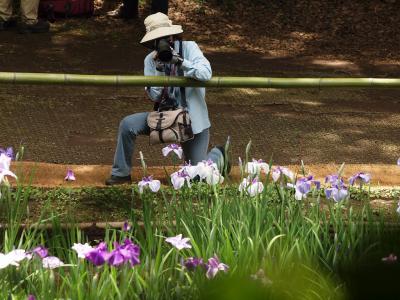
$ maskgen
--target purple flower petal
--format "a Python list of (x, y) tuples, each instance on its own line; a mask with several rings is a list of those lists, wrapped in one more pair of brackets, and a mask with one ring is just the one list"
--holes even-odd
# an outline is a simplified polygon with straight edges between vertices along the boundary
[(183, 262), (183, 266), (188, 270), (190, 271), (194, 271), (196, 268), (200, 266), (204, 266), (204, 263), (202, 259), (200, 258), (189, 257)]
[(350, 177), (349, 180), (350, 185), (354, 185), (355, 182), (359, 182), (361, 187), (363, 183), (369, 183), (371, 178), (370, 174), (364, 173), (365, 172), (360, 172)]
[(215, 254), (215, 256), (211, 258), (208, 260), (206, 276), (209, 279), (211, 279), (215, 277), (218, 272), (218, 271), (222, 271), (227, 272), (229, 268), (226, 264), (220, 262), (218, 257)]
[(128, 221), (125, 221), (123, 225), (123, 229), (122, 230), (126, 232), (131, 230), (131, 227)]
[(76, 179), (74, 173), (70, 168), (69, 170), (68, 168), (67, 173), (64, 179), (64, 180), (69, 181), (75, 181)]
[(37, 247), (32, 250), (32, 253), (37, 254), (39, 257), (44, 258), (48, 256), (48, 250), (43, 246), (41, 245)]
[(325, 191), (326, 196), (328, 199), (332, 199), (336, 202), (339, 202), (343, 200), (348, 196), (348, 192), (347, 188), (343, 186), (342, 187), (336, 186), (332, 186), (334, 187), (328, 188)]
[(98, 266), (103, 265), (106, 261), (109, 255), (106, 244), (103, 242), (102, 242), (95, 248), (87, 253), (85, 256), (86, 259), (91, 262), (95, 265)]
[(7, 149), (0, 148), (0, 154), (4, 154), (8, 157), (12, 159), (14, 159), (14, 152), (12, 147), (7, 147)]

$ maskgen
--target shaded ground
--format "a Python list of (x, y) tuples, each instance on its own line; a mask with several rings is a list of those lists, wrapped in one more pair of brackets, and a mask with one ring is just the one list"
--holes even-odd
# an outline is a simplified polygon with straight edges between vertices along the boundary
[[(350, 163), (379, 163), (394, 164), (400, 154), (400, 102), (398, 91), (372, 90), (249, 90), (245, 89), (233, 90), (208, 90), (209, 113), (213, 124), (212, 129), (211, 144), (222, 144), (227, 136), (231, 134), (233, 142), (233, 157), (244, 156), (245, 148), (249, 140), (252, 140), (252, 157), (268, 159), (273, 156), (274, 162), (280, 164), (296, 164), (303, 160), (306, 164), (317, 163), (343, 162)], [(0, 123), (1, 128), (0, 137), (2, 145), (25, 146), (25, 159), (68, 164), (111, 164), (115, 145), (119, 121), (127, 114), (151, 109), (151, 103), (146, 99), (141, 89), (87, 88), (56, 87), (2, 86), (0, 96), (2, 104)], [(161, 156), (161, 146), (149, 147), (147, 137), (140, 137), (137, 149), (143, 151), (149, 165), (172, 164)], [(138, 159), (138, 151), (134, 155)]]
[[(277, 164), (316, 163), (395, 163), (400, 153), (400, 92), (396, 90), (258, 90), (241, 89), (222, 90), (208, 89), (207, 101), (212, 122), (211, 144), (222, 144), (228, 134), (233, 138), (233, 157), (243, 156), (247, 141), (252, 140), (252, 156), (267, 159), (272, 157)], [(312, 15), (316, 13), (316, 7), (312, 6), (303, 25), (297, 17), (305, 8), (294, 5), (294, 14), (281, 14), (278, 19), (261, 18), (259, 13), (252, 19), (244, 12), (243, 23), (238, 18), (239, 9), (228, 15), (209, 6), (198, 6), (191, 1), (172, 1), (171, 15), (177, 22), (186, 24), (187, 39), (196, 38), (212, 65), (214, 75), (299, 76), (306, 77), (317, 76), (338, 77), (343, 76), (400, 77), (397, 39), (388, 35), (397, 33), (398, 27), (392, 26), (374, 40), (364, 36), (353, 26), (353, 34), (343, 31), (352, 19), (347, 17), (342, 25), (334, 26), (338, 21), (334, 13), (329, 17), (335, 29), (323, 28), (319, 19), (312, 31)], [(146, 98), (141, 88), (118, 88), (19, 86), (2, 86), (0, 88), (0, 146), (26, 146), (25, 159), (67, 164), (112, 164), (118, 123), (124, 115), (151, 109), (152, 105)], [(131, 23), (100, 18), (61, 20), (54, 24), (50, 33), (37, 35), (19, 35), (14, 31), (0, 33), (0, 71), (111, 74), (142, 74), (143, 60), (147, 50), (138, 44), (144, 30), (141, 19)], [(161, 147), (150, 147), (144, 136), (138, 143), (138, 150), (142, 150), (149, 165), (160, 165), (166, 163), (160, 154)], [(395, 22), (399, 16), (382, 10), (378, 0), (372, 2), (380, 13), (372, 22), (377, 33), (386, 25)], [(278, 7), (274, 4), (270, 9), (265, 9), (266, 16), (279, 12), (286, 12), (287, 6)], [(366, 25), (375, 13), (366, 9), (360, 23)], [(395, 1), (389, 7), (396, 8), (399, 2)], [(205, 21), (209, 22), (207, 29), (202, 26)], [(340, 4), (351, 8), (353, 4)]]

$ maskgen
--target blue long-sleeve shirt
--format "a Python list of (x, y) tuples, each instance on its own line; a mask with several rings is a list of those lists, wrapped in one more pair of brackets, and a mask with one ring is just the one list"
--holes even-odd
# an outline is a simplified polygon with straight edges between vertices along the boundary
[[(203, 81), (208, 81), (212, 76), (212, 72), (210, 63), (204, 56), (202, 52), (196, 43), (192, 41), (183, 41), (182, 43), (184, 60), (181, 66), (185, 77), (188, 77)], [(198, 134), (211, 126), (205, 99), (205, 88), (195, 88), (187, 87), (185, 90), (187, 109), (192, 123), (192, 129), (194, 134)], [(144, 61), (144, 76), (166, 76), (165, 72), (161, 72), (156, 69), (156, 63), (153, 58), (156, 53), (153, 51), (147, 55)], [(160, 100), (164, 87), (147, 87), (146, 92), (152, 100), (158, 102)], [(168, 88), (168, 93), (170, 98), (175, 99), (179, 102), (181, 97), (179, 87)], [(176, 75), (177, 71), (174, 66), (168, 65), (167, 67), (172, 71), (171, 76)], [(179, 52), (179, 42), (175, 41), (174, 47), (176, 52)]]

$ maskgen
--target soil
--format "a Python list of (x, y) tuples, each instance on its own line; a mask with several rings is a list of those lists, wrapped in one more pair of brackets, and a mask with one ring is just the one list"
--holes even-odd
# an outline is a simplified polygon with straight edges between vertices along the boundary
[[(296, 77), (350, 77), (400, 77), (399, 35), (399, 1), (369, 1), (365, 3), (338, 1), (294, 1), (291, 5), (272, 0), (270, 6), (250, 4), (245, 9), (241, 3), (229, 9), (208, 2), (175, 0), (171, 2), (170, 15), (174, 22), (184, 25), (185, 38), (196, 40), (211, 63), (214, 75)], [(212, 126), (211, 144), (222, 144), (229, 134), (233, 141), (233, 157), (243, 156), (248, 141), (252, 140), (251, 156), (268, 160), (272, 157), (276, 164), (299, 164), (302, 159), (307, 164), (335, 163), (376, 164), (394, 164), (400, 154), (400, 90), (337, 89), (333, 90), (208, 89), (207, 100)], [(24, 160), (64, 164), (101, 164), (108, 165), (112, 163), (119, 121), (126, 115), (141, 111), (151, 110), (153, 104), (146, 98), (142, 88), (109, 88), (46, 86), (20, 86), (0, 85), (0, 146), (25, 146)], [(93, 18), (58, 19), (47, 34), (21, 35), (14, 30), (0, 32), (0, 71), (96, 74), (142, 74), (144, 57), (148, 51), (138, 43), (144, 33), (143, 20), (148, 8), (141, 6), (139, 19), (129, 22), (106, 18), (101, 8)], [(160, 147), (149, 147), (147, 138), (138, 138), (137, 150), (142, 150), (149, 165), (172, 164), (161, 156)]]

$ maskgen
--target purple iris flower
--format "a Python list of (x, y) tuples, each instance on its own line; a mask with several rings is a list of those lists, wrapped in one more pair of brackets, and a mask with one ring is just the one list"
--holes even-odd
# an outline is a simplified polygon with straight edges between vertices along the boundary
[(200, 258), (190, 257), (185, 260), (184, 259), (183, 263), (182, 263), (185, 268), (190, 271), (194, 271), (197, 267), (201, 266), (205, 267), (205, 265), (203, 261), (204, 260)]
[(125, 221), (123, 225), (123, 229), (121, 229), (125, 232), (130, 231), (132, 227), (131, 226), (128, 221)]
[(345, 199), (349, 195), (348, 190), (344, 183), (343, 179), (339, 176), (335, 174), (331, 175), (327, 175), (325, 179), (325, 183), (329, 183), (330, 187), (325, 189), (326, 198), (328, 199), (332, 199), (336, 202), (340, 202), (340, 201)]
[(35, 296), (31, 294), (29, 295), (28, 296), (27, 300), (36, 300)]
[(336, 202), (339, 202), (345, 199), (348, 195), (348, 191), (346, 186), (339, 186), (335, 185), (337, 186), (332, 186), (331, 188), (327, 188), (325, 191), (326, 196), (328, 199), (332, 199)]
[(350, 185), (354, 185), (355, 182), (359, 182), (361, 188), (363, 183), (369, 183), (371, 178), (370, 174), (364, 173), (365, 172), (360, 172), (356, 174), (349, 178), (349, 181)]
[(32, 253), (37, 254), (39, 257), (44, 258), (48, 256), (48, 250), (43, 246), (41, 245), (37, 247), (32, 250)]
[(124, 244), (121, 248), (122, 249), (125, 251), (127, 251), (128, 255), (125, 255), (132, 267), (135, 265), (139, 264), (140, 262), (139, 255), (140, 257), (140, 247), (132, 242), (131, 240), (127, 239), (125, 239)]
[(140, 250), (139, 246), (132, 243), (129, 239), (125, 239), (124, 244), (120, 246), (116, 241), (114, 244), (115, 249), (110, 253), (107, 260), (109, 264), (113, 266), (117, 266), (130, 262), (130, 263), (132, 267), (140, 263), (140, 259), (139, 258), (140, 254)]
[(74, 173), (71, 169), (68, 169), (66, 176), (65, 176), (64, 180), (69, 181), (75, 181), (76, 179)]
[(14, 159), (14, 152), (12, 147), (9, 147), (5, 149), (1, 148), (0, 149), (0, 154), (3, 153), (7, 156), (11, 158), (12, 159)]
[(206, 276), (209, 280), (210, 279), (214, 278), (219, 271), (222, 271), (227, 272), (229, 268), (229, 266), (225, 264), (220, 262), (219, 258), (215, 255), (215, 256), (209, 259), (208, 259)]
[(295, 189), (295, 199), (297, 200), (301, 200), (307, 197), (307, 194), (311, 191), (311, 187), (313, 183), (318, 191), (320, 188), (320, 182), (312, 178), (314, 177), (310, 175), (310, 176), (298, 179), (297, 180), (295, 185), (293, 186), (292, 184), (288, 184), (288, 186), (296, 188)]
[(335, 174), (331, 175), (329, 175), (325, 177), (325, 183), (328, 183), (332, 186), (340, 186), (344, 185), (344, 182), (342, 178)]
[(106, 243), (104, 242), (102, 242), (95, 248), (87, 253), (86, 252), (85, 258), (92, 263), (97, 266), (103, 265), (106, 261), (109, 255), (109, 254)]
[(400, 166), (400, 157), (397, 161), (397, 165)]

